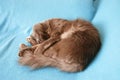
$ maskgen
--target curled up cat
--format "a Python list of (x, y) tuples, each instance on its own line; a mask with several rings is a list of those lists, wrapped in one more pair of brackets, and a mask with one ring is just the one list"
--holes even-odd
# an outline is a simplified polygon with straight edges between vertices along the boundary
[(55, 18), (57, 19), (50, 19), (41, 23), (36, 24), (33, 28), (33, 32), (27, 40), (32, 46), (30, 46), (30, 47), (24, 44), (21, 44), (19, 54), (19, 63), (22, 65), (31, 66), (29, 67), (36, 68), (45, 67), (49, 66), (58, 68), (63, 71), (70, 72), (76, 72), (84, 70), (87, 66), (94, 58), (98, 52), (101, 46), (101, 43), (99, 34), (97, 30), (92, 24), (87, 21), (79, 19), (75, 20), (69, 20), (61, 19)]

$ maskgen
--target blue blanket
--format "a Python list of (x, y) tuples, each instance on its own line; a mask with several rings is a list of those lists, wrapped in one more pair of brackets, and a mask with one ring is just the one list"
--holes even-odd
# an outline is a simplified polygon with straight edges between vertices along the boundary
[[(120, 80), (120, 61), (119, 63), (120, 57), (120, 6), (120, 0), (0, 0), (0, 80)], [(29, 36), (32, 31), (32, 29), (33, 25), (37, 23), (51, 18), (63, 18), (72, 20), (73, 19), (79, 18), (87, 20), (93, 23), (99, 31), (101, 36), (102, 43), (102, 47), (99, 53), (95, 59), (89, 66), (87, 69), (81, 72), (75, 73), (69, 73), (63, 72), (58, 69), (49, 67), (35, 70), (31, 70), (29, 67), (21, 66), (18, 63), (18, 56), (19, 46), (22, 42), (23, 43), (30, 45), (25, 40), (27, 36)]]

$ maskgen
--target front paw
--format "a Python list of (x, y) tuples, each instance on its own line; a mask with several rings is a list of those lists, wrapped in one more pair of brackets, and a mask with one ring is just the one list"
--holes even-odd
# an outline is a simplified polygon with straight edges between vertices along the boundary
[(28, 51), (22, 50), (23, 51), (19, 51), (18, 55), (20, 56), (18, 57), (23, 57), (27, 55), (31, 55), (30, 54)]
[(27, 56), (28, 55), (32, 55), (33, 54), (33, 50), (31, 48), (27, 47), (25, 48), (21, 50), (20, 49), (18, 56), (19, 54), (19, 57)]
[(26, 40), (33, 46), (37, 44), (38, 44), (36, 40), (31, 37), (27, 37)]
[(26, 48), (29, 47), (24, 44), (20, 44), (19, 50), (21, 51)]

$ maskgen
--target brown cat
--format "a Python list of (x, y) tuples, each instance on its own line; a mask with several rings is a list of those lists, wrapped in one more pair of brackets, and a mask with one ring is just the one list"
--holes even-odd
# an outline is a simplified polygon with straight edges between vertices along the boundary
[(71, 21), (63, 19), (51, 19), (42, 23), (36, 24), (33, 29), (33, 32), (29, 38), (27, 38), (27, 41), (31, 43), (31, 45), (33, 46), (29, 47), (24, 44), (21, 44), (20, 48), (19, 57), (20, 55), (19, 63), (23, 65), (31, 66), (33, 68), (37, 68), (49, 66), (56, 67), (64, 71), (71, 72), (75, 72), (83, 70), (91, 61), (95, 56), (100, 48), (101, 44), (98, 31), (94, 28), (92, 24), (86, 21), (79, 19)]

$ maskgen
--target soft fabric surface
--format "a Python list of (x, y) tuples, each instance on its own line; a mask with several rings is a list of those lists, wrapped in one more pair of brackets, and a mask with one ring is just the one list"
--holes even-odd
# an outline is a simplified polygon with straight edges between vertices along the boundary
[[(119, 77), (120, 71), (120, 62), (119, 64), (120, 56), (120, 36), (119, 38), (120, 32), (119, 33), (120, 28), (120, 23), (119, 25), (120, 17), (120, 4), (119, 6), (120, 0), (68, 0), (0, 0), (0, 80), (120, 80), (120, 75)], [(101, 35), (102, 45), (102, 47), (99, 53), (95, 59), (89, 66), (87, 69), (82, 72), (75, 73), (71, 73), (61, 72), (60, 70), (53, 68), (47, 67), (49, 68), (44, 68), (36, 70), (32, 70), (28, 67), (22, 66), (19, 65), (17, 61), (18, 59), (18, 53), (19, 45), (20, 43), (24, 43), (28, 44), (25, 40), (27, 36), (29, 36), (32, 30), (33, 25), (37, 23), (51, 18), (63, 18), (73, 20), (71, 19), (81, 18), (92, 22), (98, 29)]]

